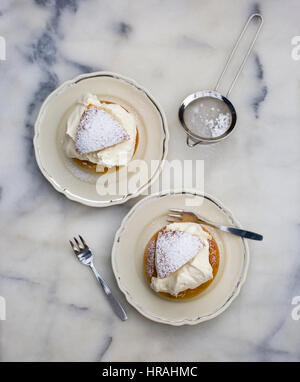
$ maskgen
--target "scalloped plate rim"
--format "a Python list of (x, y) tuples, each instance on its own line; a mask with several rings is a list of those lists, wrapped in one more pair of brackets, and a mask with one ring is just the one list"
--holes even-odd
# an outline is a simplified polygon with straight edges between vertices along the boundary
[(128, 303), (136, 309), (143, 316), (155, 322), (174, 326), (195, 325), (212, 319), (220, 315), (227, 309), (240, 293), (242, 285), (245, 283), (249, 267), (250, 258), (249, 253), (249, 247), (246, 240), (242, 239), (245, 251), (245, 262), (238, 282), (229, 298), (218, 308), (212, 313), (208, 315), (191, 319), (190, 318), (186, 318), (179, 320), (170, 320), (162, 318), (156, 315), (151, 314), (143, 310), (142, 307), (137, 304), (131, 295), (121, 283), (121, 279), (118, 273), (116, 265), (116, 259), (115, 259), (118, 243), (127, 222), (138, 208), (140, 208), (143, 204), (149, 200), (175, 194), (190, 194), (208, 198), (212, 200), (227, 213), (234, 222), (238, 228), (242, 228), (242, 226), (229, 209), (223, 205), (221, 201), (209, 194), (204, 192), (202, 193), (192, 189), (184, 189), (180, 190), (167, 190), (155, 193), (147, 196), (135, 204), (126, 215), (123, 219), (120, 226), (115, 235), (113, 245), (112, 247), (111, 260), (113, 272), (119, 288), (124, 295)]
[[(41, 106), (36, 120), (34, 126), (34, 133), (33, 142), (36, 161), (40, 170), (49, 183), (53, 186), (55, 190), (62, 194), (70, 200), (92, 207), (102, 208), (125, 203), (129, 200), (137, 197), (143, 193), (143, 191), (153, 184), (160, 174), (163, 168), (168, 153), (169, 133), (167, 119), (164, 111), (157, 99), (153, 97), (151, 93), (135, 81), (130, 78), (114, 72), (106, 71), (98, 71), (96, 72), (84, 73), (77, 76), (72, 79), (65, 81), (50, 93), (43, 102)], [(106, 76), (122, 80), (134, 86), (140, 91), (144, 92), (160, 113), (164, 132), (164, 142), (162, 156), (159, 167), (154, 175), (148, 181), (144, 186), (139, 189), (136, 193), (124, 195), (117, 199), (108, 201), (98, 201), (92, 200), (79, 196), (57, 183), (54, 178), (41, 163), (40, 154), (40, 148), (38, 144), (38, 140), (40, 131), (40, 122), (47, 106), (51, 101), (56, 96), (67, 87), (73, 85), (86, 78), (97, 76)]]

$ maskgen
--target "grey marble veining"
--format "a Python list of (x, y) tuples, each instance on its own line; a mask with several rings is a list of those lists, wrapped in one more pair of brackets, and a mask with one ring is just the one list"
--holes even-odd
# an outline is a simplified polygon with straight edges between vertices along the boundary
[[(300, 5), (298, 0), (224, 1), (136, 0), (46, 0), (26, 1), (2, 0), (0, 7), (0, 35), (6, 39), (7, 48), (6, 61), (0, 61), (0, 132), (2, 148), (0, 152), (0, 293), (7, 301), (7, 320), (0, 322), (0, 361), (121, 361), (184, 360), (197, 361), (296, 361), (300, 359), (300, 322), (292, 319), (292, 298), (300, 294), (299, 215), (300, 62), (291, 59), (291, 37), (300, 34), (299, 19)], [(205, 163), (205, 190), (223, 201), (233, 212), (244, 226), (264, 234), (264, 243), (250, 243), (251, 262), (247, 280), (240, 295), (225, 313), (213, 320), (194, 327), (169, 327), (146, 320), (125, 302), (115, 283), (110, 264), (110, 253), (115, 231), (135, 200), (123, 205), (100, 210), (73, 203), (54, 191), (40, 173), (34, 158), (32, 142), (34, 123), (43, 100), (62, 82), (82, 73), (98, 70), (114, 71), (132, 78), (150, 90), (166, 110), (170, 131), (169, 159), (203, 159)], [(216, 145), (191, 149), (185, 145), (185, 135), (177, 119), (178, 106), (183, 98), (197, 89), (213, 88), (227, 56), (247, 17), (252, 11), (261, 12), (265, 19), (264, 27), (253, 52), (230, 98), (238, 112), (237, 129), (229, 139)], [(96, 252), (96, 265), (126, 307), (130, 319), (124, 323), (114, 316), (91, 274), (72, 258), (67, 240), (80, 231)]]

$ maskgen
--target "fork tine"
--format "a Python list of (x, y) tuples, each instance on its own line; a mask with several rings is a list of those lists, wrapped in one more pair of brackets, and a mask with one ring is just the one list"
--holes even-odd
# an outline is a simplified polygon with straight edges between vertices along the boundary
[(85, 248), (88, 248), (88, 246), (85, 241), (81, 235), (78, 235), (82, 243)]
[(78, 250), (74, 244), (71, 240), (69, 240), (71, 247), (75, 254), (76, 253), (77, 255), (78, 251)]
[(184, 212), (182, 209), (172, 209), (174, 208), (168, 210), (171, 212), (173, 212), (181, 214)]
[(77, 241), (76, 237), (74, 237), (74, 241), (76, 242), (78, 248), (81, 249), (81, 247), (78, 240)]
[(170, 222), (178, 222), (182, 221), (182, 217), (180, 216), (176, 216), (172, 215), (171, 217), (170, 213), (167, 217), (167, 221)]
[(177, 220), (171, 219), (167, 219), (167, 222), (172, 223), (179, 222), (182, 220), (180, 219), (175, 219)]
[(181, 219), (182, 218), (181, 214), (168, 214), (168, 217)]

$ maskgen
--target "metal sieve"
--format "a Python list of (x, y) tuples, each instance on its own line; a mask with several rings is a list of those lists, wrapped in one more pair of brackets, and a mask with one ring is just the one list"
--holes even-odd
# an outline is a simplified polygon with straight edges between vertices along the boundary
[[(237, 117), (235, 108), (228, 98), (239, 76), (242, 71), (249, 56), (263, 24), (263, 18), (260, 14), (254, 13), (248, 19), (233, 48), (227, 60), (223, 70), (216, 84), (214, 90), (204, 90), (195, 92), (184, 99), (179, 109), (179, 119), (187, 134), (187, 146), (193, 147), (199, 144), (207, 144), (219, 142), (229, 136), (235, 127)], [(219, 93), (218, 90), (222, 80), (233, 58), (240, 43), (250, 24), (253, 20), (258, 20), (258, 24), (257, 29), (243, 60), (238, 69), (233, 79), (225, 96)]]

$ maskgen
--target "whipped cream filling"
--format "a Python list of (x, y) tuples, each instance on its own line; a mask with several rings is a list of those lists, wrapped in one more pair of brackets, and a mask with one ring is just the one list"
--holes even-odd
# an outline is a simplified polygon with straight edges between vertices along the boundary
[(194, 257), (175, 272), (164, 278), (151, 277), (151, 288), (158, 292), (166, 292), (176, 297), (181, 292), (187, 289), (193, 289), (213, 278), (213, 270), (209, 260), (209, 244), (208, 240), (212, 237), (205, 231), (204, 231), (200, 225), (195, 223), (183, 222), (185, 223), (173, 223), (168, 225), (167, 228), (171, 230), (176, 230), (186, 232), (199, 237), (203, 243), (203, 247), (198, 252), (196, 256)]
[[(100, 102), (96, 95), (88, 93), (82, 96), (77, 102), (70, 115), (67, 121), (67, 127), (63, 147), (66, 154), (69, 158), (76, 158), (80, 160), (86, 160), (91, 162), (97, 164), (96, 171), (102, 172), (104, 167), (111, 168), (115, 166), (127, 165), (132, 158), (134, 152), (136, 140), (136, 122), (134, 116), (128, 112), (121, 106), (117, 104), (108, 104)], [(108, 147), (102, 150), (84, 154), (81, 154), (76, 150), (75, 143), (78, 126), (83, 113), (89, 105), (96, 106), (109, 113), (117, 120), (126, 131), (129, 136), (129, 139), (114, 146)]]

